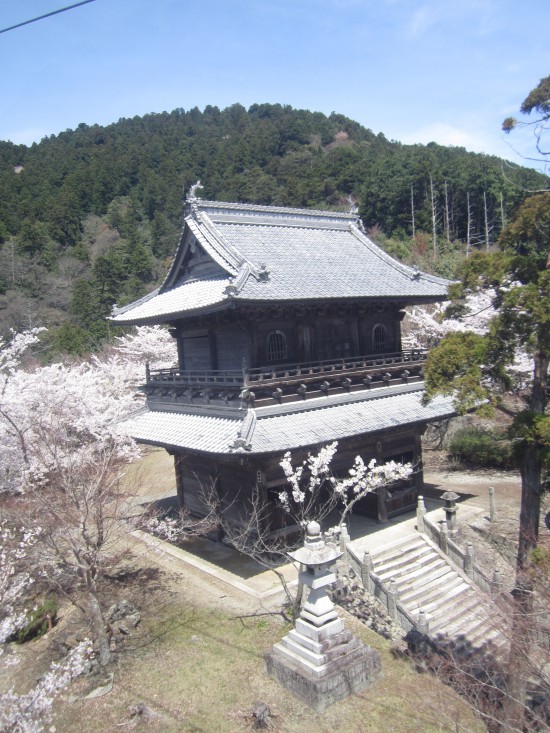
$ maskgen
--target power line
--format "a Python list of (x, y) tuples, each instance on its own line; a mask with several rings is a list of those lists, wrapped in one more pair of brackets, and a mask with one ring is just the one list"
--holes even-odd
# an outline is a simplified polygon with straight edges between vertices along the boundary
[(74, 4), (45, 14), (34, 18), (0, 30), (0, 33), (4, 33), (23, 26), (40, 20), (49, 17), (95, 1), (96, 0), (81, 0), (83, 1)]

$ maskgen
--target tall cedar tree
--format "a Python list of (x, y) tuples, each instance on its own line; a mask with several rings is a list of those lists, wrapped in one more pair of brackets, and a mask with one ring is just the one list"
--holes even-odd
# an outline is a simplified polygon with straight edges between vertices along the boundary
[[(523, 410), (517, 414), (510, 430), (521, 475), (522, 488), (515, 590), (516, 607), (510, 657), (509, 689), (511, 718), (521, 725), (525, 709), (525, 680), (523, 660), (530, 645), (529, 627), (534, 607), (534, 575), (531, 571), (532, 553), (538, 545), (541, 499), (544, 488), (544, 473), (550, 461), (550, 417), (546, 414), (548, 369), (550, 357), (550, 191), (544, 191), (527, 198), (519, 207), (513, 219), (503, 231), (499, 240), (500, 252), (478, 253), (466, 261), (462, 281), (452, 294), (458, 299), (471, 289), (494, 288), (497, 313), (486, 336), (469, 333), (455, 333), (447, 337), (431, 352), (426, 366), (427, 398), (439, 393), (455, 394), (459, 411), (463, 412), (484, 400), (495, 402), (495, 380), (506, 383), (506, 365), (512, 364), (516, 349), (521, 347), (533, 356), (533, 377)], [(525, 114), (534, 110), (540, 115), (539, 128), (550, 120), (550, 86), (547, 78), (528, 96), (521, 109)], [(546, 92), (534, 105), (527, 104), (540, 88)], [(541, 141), (537, 136), (537, 150), (542, 151)]]

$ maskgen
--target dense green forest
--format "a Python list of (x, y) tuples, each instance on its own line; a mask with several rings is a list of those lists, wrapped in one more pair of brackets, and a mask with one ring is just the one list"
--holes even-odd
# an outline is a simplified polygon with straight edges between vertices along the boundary
[(78, 354), (95, 348), (110, 335), (104, 317), (115, 303), (126, 303), (152, 289), (164, 272), (178, 241), (185, 191), (200, 178), (203, 198), (268, 204), (348, 210), (355, 203), (370, 235), (391, 253), (420, 267), (451, 276), (469, 248), (489, 248), (528, 190), (547, 188), (549, 179), (528, 168), (509, 168), (498, 158), (437, 145), (405, 145), (390, 141), (340, 114), (325, 115), (280, 105), (254, 105), (247, 110), (238, 103), (224, 110), (212, 107), (122, 119), (107, 127), (83, 124), (28, 147), (0, 141), (0, 333), (42, 324), (50, 328), (44, 345), (50, 358), (64, 352)]

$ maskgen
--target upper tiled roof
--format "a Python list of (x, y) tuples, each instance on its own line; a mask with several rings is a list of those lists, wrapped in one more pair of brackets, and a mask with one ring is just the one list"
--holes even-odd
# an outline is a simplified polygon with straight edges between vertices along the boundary
[(306, 401), (278, 414), (271, 409), (243, 410), (242, 418), (222, 417), (175, 412), (152, 411), (143, 413), (126, 423), (124, 429), (137, 440), (147, 443), (208, 453), (227, 454), (242, 452), (255, 454), (276, 453), (368, 433), (450, 417), (456, 414), (451, 397), (436, 397), (427, 405), (422, 404), (423, 389), (421, 383), (396, 387), (334, 398), (324, 397)]
[[(397, 298), (406, 302), (428, 302), (444, 298), (449, 284), (447, 280), (419, 272), (396, 261), (377, 246), (363, 233), (360, 221), (354, 214), (215, 202), (193, 199), (188, 202), (189, 210), (185, 218), (186, 223), (180, 246), (164, 284), (154, 297), (117, 311), (114, 320), (125, 324), (166, 320), (175, 314), (221, 307), (228, 301), (266, 302), (283, 301), (358, 298)], [(192, 280), (184, 285), (179, 284), (185, 270), (186, 232), (191, 233), (204, 251), (228, 277)]]

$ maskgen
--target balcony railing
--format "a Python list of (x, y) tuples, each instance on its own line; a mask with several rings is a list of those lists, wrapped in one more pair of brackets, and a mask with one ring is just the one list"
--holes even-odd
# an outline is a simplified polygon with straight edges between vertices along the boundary
[(366, 375), (373, 372), (378, 372), (382, 369), (387, 370), (408, 368), (407, 366), (421, 366), (424, 362), (428, 351), (419, 349), (392, 353), (343, 358), (287, 365), (278, 365), (242, 370), (247, 379), (246, 386), (274, 386), (282, 380), (286, 383), (293, 380), (301, 382), (315, 381), (320, 378), (335, 377), (345, 375), (349, 376), (363, 373)]
[(255, 388), (277, 387), (281, 382), (287, 385), (294, 383), (314, 382), (324, 379), (332, 380), (342, 377), (367, 376), (384, 371), (384, 373), (421, 367), (426, 358), (427, 351), (418, 349), (387, 354), (376, 354), (293, 364), (280, 364), (250, 369), (245, 365), (240, 369), (229, 370), (225, 369), (190, 370), (174, 367), (170, 369), (146, 369), (147, 385), (226, 388), (233, 389), (244, 387)]

